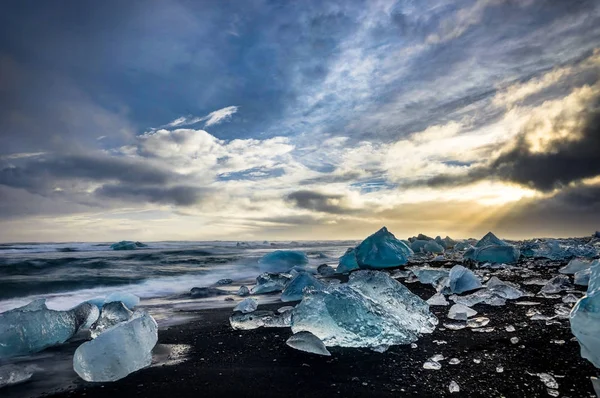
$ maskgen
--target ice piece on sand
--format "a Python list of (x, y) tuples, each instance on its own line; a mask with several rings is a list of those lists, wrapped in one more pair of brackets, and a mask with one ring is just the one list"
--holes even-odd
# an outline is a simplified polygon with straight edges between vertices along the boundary
[(327, 356), (331, 356), (331, 353), (329, 352), (324, 344), (318, 337), (311, 333), (306, 331), (301, 331), (291, 336), (286, 342), (287, 345), (295, 349), (319, 355)]
[(454, 295), (449, 298), (455, 302), (455, 303), (464, 305), (470, 307), (474, 305), (482, 302), (486, 304), (496, 306), (501, 306), (506, 304), (505, 298), (504, 298), (496, 293), (490, 289), (481, 289), (471, 294), (464, 296), (458, 296)]
[(559, 275), (549, 280), (547, 284), (542, 287), (539, 293), (546, 294), (554, 294), (571, 288), (571, 284), (568, 276), (564, 275)]
[(442, 365), (438, 362), (434, 361), (429, 360), (431, 361), (427, 361), (423, 364), (423, 368), (425, 369), (432, 370), (437, 370), (441, 369)]
[(446, 299), (443, 294), (439, 293), (437, 293), (427, 300), (427, 303), (431, 306), (445, 306), (449, 305), (448, 301)]
[(388, 231), (386, 227), (380, 228), (380, 230), (368, 237), (355, 248), (356, 260), (360, 268), (367, 269), (379, 269), (393, 267), (406, 264), (413, 251), (403, 242), (395, 238), (393, 234)]
[(74, 370), (82, 379), (92, 382), (102, 382), (115, 381), (123, 378), (129, 374), (150, 365), (152, 361), (152, 356), (151, 352), (158, 340), (158, 328), (154, 319), (147, 313), (140, 311), (136, 311), (130, 320), (120, 323), (101, 334), (93, 340), (87, 342), (78, 347), (74, 354), (73, 363)]
[(299, 251), (277, 250), (263, 256), (259, 261), (260, 268), (261, 272), (287, 272), (291, 269), (296, 266), (304, 267), (309, 262), (308, 258), (305, 253)]
[(338, 273), (347, 273), (354, 270), (359, 269), (359, 267), (356, 258), (356, 253), (355, 248), (349, 248), (343, 256), (339, 260), (339, 264), (335, 271)]
[(565, 303), (576, 303), (579, 299), (578, 297), (573, 294), (568, 294), (562, 298), (562, 302)]
[(100, 334), (111, 327), (119, 323), (127, 321), (132, 317), (133, 313), (120, 301), (108, 302), (103, 306), (98, 320), (94, 323), (90, 329), (92, 338), (96, 338)]
[(514, 300), (522, 297), (526, 294), (519, 289), (516, 285), (511, 283), (502, 281), (494, 276), (486, 283), (486, 287), (493, 293), (505, 299), (509, 299)]
[[(480, 262), (488, 262), (497, 264), (502, 263), (508, 264), (517, 262), (520, 256), (520, 251), (516, 247), (509, 245), (492, 245), (488, 246), (476, 248), (471, 258), (475, 261)], [(467, 257), (466, 252), (465, 253), (465, 257)]]
[(257, 309), (258, 305), (258, 300), (257, 300), (253, 298), (247, 298), (238, 303), (234, 309), (234, 311), (239, 311), (243, 313), (249, 313), (253, 312)]
[(457, 382), (453, 381), (451, 381), (449, 387), (450, 394), (451, 393), (456, 393), (460, 392), (460, 387)]
[(582, 271), (590, 268), (592, 263), (593, 262), (585, 260), (579, 259), (572, 259), (567, 265), (559, 270), (560, 273), (565, 274), (574, 274), (580, 271)]
[(293, 311), (292, 332), (309, 331), (321, 339), (326, 346), (363, 347), (377, 347), (383, 345), (407, 344), (417, 340), (421, 333), (432, 333), (438, 320), (429, 310), (427, 303), (411, 292), (404, 286), (389, 276), (386, 272), (370, 271), (358, 271), (351, 274), (347, 284), (329, 285), (321, 291), (307, 291), (302, 301)]
[(468, 291), (476, 289), (482, 287), (481, 281), (479, 279), (474, 273), (463, 266), (459, 265), (455, 265), (450, 271), (449, 276), (449, 285), (451, 292), (459, 294)]
[(251, 290), (252, 294), (261, 294), (274, 292), (278, 292), (283, 290), (289, 281), (289, 277), (281, 274), (273, 273), (263, 273), (256, 278), (256, 285)]
[(410, 269), (414, 275), (418, 278), (419, 282), (423, 284), (429, 284), (434, 285), (440, 280), (449, 276), (449, 270), (441, 268), (425, 267), (411, 267)]
[(317, 268), (317, 272), (319, 275), (326, 276), (331, 276), (335, 274), (336, 270), (328, 265), (326, 264), (322, 264)]
[(48, 309), (44, 303), (39, 301), (23, 307), (11, 310), (0, 314), (0, 359), (21, 355), (35, 353), (49, 347), (64, 343), (69, 339), (79, 330), (90, 325), (97, 319), (99, 312), (96, 306), (87, 302), (81, 304), (67, 311), (56, 311)]
[(250, 295), (250, 291), (247, 286), (241, 285), (237, 292), (237, 295), (244, 297)]
[(570, 318), (571, 329), (581, 347), (581, 356), (589, 360), (595, 367), (600, 368), (600, 333), (597, 332), (600, 328), (600, 262), (594, 262), (591, 271), (590, 282), (586, 296), (577, 302), (571, 311)]
[(289, 327), (291, 324), (292, 311), (287, 311), (280, 314), (276, 314), (271, 311), (256, 311), (246, 314), (240, 313), (238, 312), (229, 317), (230, 324), (234, 330), (249, 330), (264, 327)]
[(590, 280), (591, 270), (590, 268), (576, 272), (574, 275), (574, 284), (582, 286), (588, 286)]
[(298, 274), (293, 278), (289, 282), (286, 286), (281, 296), (281, 301), (285, 302), (301, 300), (303, 296), (304, 288), (312, 288), (318, 290), (325, 288), (325, 284), (314, 277), (311, 274), (303, 272)]
[(11, 364), (7, 364), (9, 365), (0, 366), (0, 388), (8, 386), (22, 383), (28, 381), (33, 375), (33, 366), (23, 366)]
[(490, 319), (485, 317), (479, 317), (475, 318), (469, 319), (467, 321), (467, 327), (472, 328), (478, 328), (485, 327), (490, 321)]
[(228, 278), (224, 278), (226, 279), (221, 279), (216, 282), (215, 284), (221, 286), (225, 285), (229, 285), (233, 283), (233, 280)]
[(454, 304), (449, 310), (448, 314), (448, 318), (456, 320), (466, 320), (468, 318), (477, 314), (477, 311), (470, 308), (461, 304)]
[(123, 303), (127, 308), (131, 310), (141, 302), (139, 297), (133, 294), (124, 292), (116, 292), (111, 294), (105, 299), (104, 303), (116, 302), (119, 301)]
[(227, 295), (231, 293), (221, 289), (210, 287), (195, 287), (191, 289), (190, 294), (192, 298), (204, 298), (213, 297), (221, 295)]
[(554, 389), (558, 389), (559, 385), (556, 380), (553, 376), (547, 373), (538, 373), (537, 375), (547, 388)]
[(451, 330), (460, 330), (466, 328), (466, 323), (457, 322), (453, 322), (451, 323), (444, 323), (443, 325), (446, 329)]
[(134, 250), (141, 247), (146, 247), (148, 246), (140, 242), (126, 241), (120, 241), (109, 246), (113, 250)]

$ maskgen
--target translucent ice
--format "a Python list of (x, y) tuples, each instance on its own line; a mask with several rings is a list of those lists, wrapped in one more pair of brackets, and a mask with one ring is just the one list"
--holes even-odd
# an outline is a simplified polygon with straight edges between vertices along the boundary
[(458, 320), (466, 320), (468, 318), (477, 314), (478, 312), (464, 305), (460, 304), (454, 304), (450, 309), (447, 316), (451, 319)]
[(421, 333), (432, 333), (438, 320), (429, 310), (429, 306), (421, 299), (384, 272), (370, 271), (358, 271), (351, 274), (348, 284), (328, 286), (321, 291), (307, 291), (302, 301), (293, 311), (292, 328), (293, 332), (309, 331), (321, 339), (326, 346), (365, 347), (375, 347), (386, 345), (406, 344), (417, 340)]
[(522, 291), (515, 285), (511, 283), (502, 281), (494, 276), (485, 284), (488, 290), (497, 295), (505, 299), (509, 299), (514, 300), (522, 297), (526, 294)]
[(301, 300), (303, 296), (304, 289), (308, 287), (319, 290), (323, 289), (325, 286), (325, 284), (314, 277), (311, 274), (303, 272), (298, 274), (290, 280), (283, 291), (281, 297), (281, 301), (285, 302)]
[(295, 266), (305, 266), (309, 260), (305, 253), (299, 251), (277, 250), (263, 256), (259, 261), (261, 272), (287, 272)]
[(8, 386), (22, 383), (28, 381), (33, 375), (33, 366), (23, 366), (10, 364), (8, 365), (0, 366), (0, 388)]
[(464, 267), (460, 265), (456, 265), (450, 270), (449, 277), (449, 287), (451, 292), (459, 294), (468, 291), (480, 288), (482, 286), (481, 282), (477, 276), (471, 271)]
[(451, 393), (456, 393), (460, 392), (460, 387), (457, 382), (453, 381), (451, 381), (449, 387), (450, 394)]
[(484, 303), (489, 305), (500, 306), (505, 305), (505, 299), (489, 289), (481, 289), (471, 294), (464, 296), (458, 296), (454, 295), (450, 297), (455, 303), (464, 305), (470, 307), (476, 304), (480, 303)]
[(411, 250), (416, 253), (420, 252), (429, 253), (443, 253), (445, 248), (437, 242), (433, 240), (414, 240), (410, 246)]
[(570, 317), (571, 330), (579, 342), (581, 349), (581, 356), (587, 359), (598, 368), (600, 368), (600, 333), (597, 332), (600, 330), (600, 262), (595, 262), (591, 269), (591, 275), (587, 293), (583, 298), (576, 303), (571, 312)]
[(560, 273), (567, 274), (576, 274), (577, 272), (585, 270), (590, 268), (591, 266), (591, 261), (589, 261), (578, 259), (572, 259), (567, 265), (559, 270)]
[(442, 365), (438, 362), (434, 361), (429, 360), (431, 361), (427, 361), (423, 364), (423, 368), (429, 370), (437, 370), (441, 369)]
[(319, 355), (327, 356), (331, 356), (331, 353), (329, 352), (324, 344), (318, 337), (311, 333), (306, 331), (301, 331), (291, 336), (286, 342), (287, 345), (295, 349)]
[(404, 243), (396, 238), (392, 233), (388, 232), (387, 228), (383, 227), (378, 231), (365, 239), (362, 243), (355, 248), (356, 256), (356, 260), (360, 268), (373, 269), (377, 269), (393, 267), (406, 264), (409, 258), (413, 253), (411, 249)]
[(127, 321), (132, 317), (133, 313), (120, 301), (108, 302), (103, 306), (98, 320), (94, 323), (90, 329), (92, 338), (96, 338), (100, 334), (111, 327), (119, 323)]
[(105, 299), (105, 303), (115, 302), (119, 301), (123, 303), (125, 306), (131, 310), (140, 303), (140, 298), (134, 294), (122, 292), (116, 292), (111, 294)]
[(571, 284), (568, 276), (564, 275), (559, 275), (549, 280), (547, 284), (542, 287), (539, 293), (548, 294), (554, 294), (571, 288)]
[(582, 286), (588, 286), (590, 279), (591, 272), (590, 268), (576, 272), (574, 275), (574, 284)]
[(0, 359), (38, 352), (49, 347), (64, 343), (69, 339), (79, 330), (90, 325), (97, 319), (99, 312), (96, 306), (87, 302), (81, 304), (67, 311), (56, 311), (48, 309), (43, 301), (36, 301), (26, 306), (5, 312), (0, 315)]
[(115, 381), (123, 378), (133, 372), (150, 365), (152, 360), (151, 352), (157, 342), (158, 337), (157, 332), (158, 328), (154, 319), (148, 313), (136, 311), (130, 320), (116, 325), (108, 329), (93, 340), (84, 343), (75, 350), (73, 361), (73, 368), (78, 375), (86, 381), (101, 382)]
[[(600, 379), (599, 379), (596, 377), (591, 377), (592, 384), (596, 395), (597, 395), (597, 398), (600, 398)], [(600, 234), (598, 231), (597, 234)]]
[(440, 293), (437, 293), (427, 300), (427, 303), (431, 306), (445, 306), (449, 305), (448, 301), (445, 299), (444, 295)]
[(331, 276), (335, 274), (336, 270), (328, 265), (326, 264), (322, 264), (317, 268), (317, 272), (319, 275), (326, 276)]
[[(509, 245), (489, 245), (491, 246), (480, 247), (476, 248), (472, 255), (472, 259), (478, 262), (503, 263), (508, 264), (517, 262), (521, 253), (516, 247)], [(465, 251), (465, 257), (469, 258), (471, 256), (467, 256)]]
[(491, 232), (488, 232), (483, 238), (479, 240), (475, 246), (477, 248), (494, 245), (503, 246), (509, 246), (509, 244), (503, 241), (497, 237)]
[(238, 311), (244, 313), (249, 313), (253, 312), (257, 309), (258, 305), (258, 301), (256, 299), (252, 298), (247, 298), (238, 303), (234, 309), (234, 311)]
[(237, 295), (242, 296), (242, 297), (250, 295), (250, 291), (247, 286), (241, 285), (237, 292)]
[(457, 242), (454, 247), (454, 250), (457, 251), (465, 251), (470, 248), (472, 248), (472, 246), (470, 242), (468, 241), (460, 241), (462, 242)]
[(414, 275), (418, 278), (419, 282), (423, 284), (430, 284), (434, 285), (440, 280), (449, 276), (450, 271), (446, 269), (441, 268), (425, 267), (412, 267), (410, 269)]
[(349, 248), (343, 256), (339, 260), (339, 264), (335, 271), (338, 273), (347, 273), (351, 271), (355, 270), (359, 268), (356, 258), (356, 253), (355, 248)]
[(280, 314), (276, 314), (271, 311), (254, 311), (254, 312), (246, 314), (238, 312), (235, 313), (229, 318), (230, 324), (234, 330), (249, 330), (264, 327), (291, 327), (291, 321), (292, 311), (286, 311)]
[(289, 280), (288, 276), (280, 274), (274, 273), (263, 273), (256, 278), (256, 285), (251, 290), (252, 294), (261, 294), (274, 292), (278, 292), (283, 290), (287, 284)]

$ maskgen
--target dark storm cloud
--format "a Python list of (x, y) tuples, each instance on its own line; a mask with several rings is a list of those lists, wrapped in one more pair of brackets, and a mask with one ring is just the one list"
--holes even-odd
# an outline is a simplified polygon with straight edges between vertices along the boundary
[(199, 188), (185, 185), (169, 187), (152, 187), (121, 185), (123, 184), (115, 185), (105, 185), (95, 191), (94, 194), (100, 197), (133, 201), (140, 201), (152, 203), (167, 204), (171, 204), (179, 206), (190, 206), (198, 203), (204, 198), (206, 191)]
[(307, 190), (300, 190), (287, 195), (285, 199), (297, 207), (303, 209), (335, 214), (348, 214), (353, 213), (356, 211), (342, 205), (344, 198), (342, 195), (329, 195)]

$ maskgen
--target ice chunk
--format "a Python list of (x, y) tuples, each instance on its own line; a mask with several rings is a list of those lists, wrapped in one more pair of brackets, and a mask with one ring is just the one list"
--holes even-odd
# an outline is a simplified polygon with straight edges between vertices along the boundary
[(553, 260), (561, 260), (570, 259), (576, 257), (582, 257), (591, 258), (597, 256), (598, 252), (595, 247), (588, 245), (583, 245), (579, 242), (575, 240), (563, 240), (550, 239), (546, 240), (540, 240), (532, 242), (527, 242), (522, 245), (525, 251), (525, 255), (529, 257), (538, 257), (547, 258)]
[(279, 292), (283, 290), (289, 281), (289, 277), (285, 275), (274, 273), (263, 273), (256, 278), (256, 285), (251, 290), (252, 294), (261, 294), (275, 292)]
[(600, 262), (595, 262), (591, 269), (591, 275), (587, 293), (583, 298), (576, 303), (571, 312), (570, 317), (571, 330), (579, 342), (581, 349), (581, 356), (587, 359), (598, 368), (600, 368), (600, 333), (597, 332), (600, 330)]
[(508, 264), (517, 262), (520, 256), (520, 251), (516, 247), (509, 245), (489, 245), (491, 246), (480, 247), (475, 249), (471, 256), (467, 256), (467, 252), (465, 252), (465, 258), (471, 258), (475, 261), (479, 262), (502, 263)]
[(319, 275), (326, 276), (331, 276), (335, 274), (336, 270), (328, 265), (326, 264), (322, 264), (317, 268), (317, 272)]
[(146, 247), (148, 246), (140, 242), (126, 241), (120, 241), (109, 246), (113, 250), (134, 250), (141, 247)]
[(460, 265), (456, 265), (450, 270), (449, 277), (449, 285), (451, 292), (460, 294), (461, 293), (472, 290), (482, 287), (481, 281), (479, 279), (473, 272), (464, 267)]
[(224, 290), (216, 288), (210, 287), (195, 287), (191, 289), (190, 294), (192, 298), (204, 298), (213, 297), (221, 295), (226, 295), (231, 294)]
[(479, 240), (475, 246), (477, 248), (478, 248), (495, 245), (493, 246), (510, 246), (509, 244), (503, 241), (497, 237), (491, 232), (488, 232), (484, 237)]
[(301, 331), (291, 336), (286, 342), (287, 345), (295, 349), (319, 355), (327, 356), (331, 356), (331, 353), (329, 352), (324, 344), (318, 337), (311, 333), (306, 331)]
[(460, 388), (457, 382), (453, 381), (451, 381), (449, 387), (450, 394), (451, 393), (456, 393), (460, 392)]
[(244, 297), (250, 295), (250, 291), (247, 286), (241, 285), (237, 292), (237, 295)]
[(425, 284), (429, 284), (434, 285), (440, 280), (449, 276), (450, 271), (446, 269), (441, 268), (425, 267), (411, 267), (410, 269), (413, 274), (417, 277), (420, 283)]
[(470, 243), (469, 241), (460, 241), (455, 244), (454, 249), (456, 251), (465, 251), (473, 247)]
[(358, 271), (351, 274), (347, 284), (327, 286), (321, 291), (307, 291), (302, 301), (293, 311), (292, 332), (309, 331), (321, 339), (326, 346), (363, 347), (377, 347), (383, 345), (406, 344), (417, 340), (420, 333), (432, 333), (438, 320), (429, 310), (429, 306), (421, 299), (384, 272), (370, 271)]
[(540, 379), (540, 380), (547, 388), (554, 389), (558, 389), (559, 385), (556, 380), (553, 376), (547, 373), (538, 373), (537, 375)]
[(443, 253), (445, 248), (434, 240), (414, 240), (410, 246), (411, 250), (416, 253), (420, 252), (429, 253)]
[(321, 290), (325, 287), (324, 283), (318, 280), (309, 273), (300, 273), (293, 277), (286, 286), (281, 296), (281, 301), (285, 302), (301, 300), (303, 296), (303, 292), (305, 288), (309, 287), (317, 290)]
[(423, 366), (424, 369), (431, 370), (437, 370), (441, 369), (442, 365), (438, 362), (434, 361), (429, 360), (431, 361), (426, 361)]
[(505, 299), (509, 299), (514, 300), (522, 297), (526, 294), (522, 291), (514, 284), (502, 281), (494, 276), (486, 283), (486, 287), (493, 293)]
[(221, 286), (225, 285), (229, 285), (233, 283), (233, 280), (228, 278), (226, 278), (218, 280), (215, 284)]
[(573, 294), (568, 294), (562, 298), (563, 303), (576, 303), (579, 299), (578, 297)]
[(427, 303), (431, 306), (445, 306), (449, 305), (448, 301), (445, 299), (444, 295), (440, 293), (435, 293), (431, 298), (427, 300)]
[(234, 309), (234, 311), (239, 311), (243, 313), (249, 313), (253, 312), (257, 309), (258, 305), (258, 301), (256, 299), (252, 298), (247, 298), (238, 303)]
[(79, 330), (90, 325), (97, 319), (99, 312), (97, 307), (87, 301), (67, 311), (56, 311), (48, 309), (43, 302), (37, 301), (26, 306), (8, 311), (0, 314), (0, 359), (21, 355), (35, 353), (49, 347), (64, 343), (69, 339)]
[(338, 273), (347, 273), (351, 271), (355, 270), (359, 268), (356, 258), (356, 253), (355, 248), (349, 248), (343, 256), (339, 260), (339, 264), (335, 271)]
[(280, 314), (276, 314), (271, 311), (253, 311), (255, 312), (245, 314), (238, 312), (235, 313), (229, 318), (230, 324), (234, 330), (249, 330), (264, 327), (290, 327), (291, 321), (292, 311), (286, 311)]
[(505, 305), (505, 299), (489, 289), (482, 289), (469, 295), (463, 296), (458, 296), (454, 295), (450, 297), (455, 303), (464, 305), (470, 307), (474, 305), (482, 302), (489, 305), (500, 306)]
[(389, 232), (385, 226), (378, 231), (365, 239), (362, 243), (355, 248), (356, 256), (356, 260), (360, 268), (373, 269), (377, 269), (393, 267), (406, 264), (409, 257), (414, 253), (406, 244), (395, 238), (393, 234)]
[(478, 328), (485, 327), (490, 321), (490, 319), (486, 317), (479, 317), (475, 318), (469, 319), (467, 321), (467, 327), (472, 328)]
[(597, 395), (597, 398), (600, 398), (600, 379), (599, 379), (596, 377), (591, 377), (592, 384), (596, 395)]
[(116, 302), (118, 301), (122, 302), (125, 306), (131, 310), (140, 303), (140, 298), (134, 294), (122, 292), (116, 292), (111, 294), (106, 298), (104, 303)]
[(546, 285), (544, 285), (540, 291), (540, 293), (545, 294), (554, 294), (571, 288), (571, 284), (568, 276), (564, 275), (558, 275), (550, 280)]
[(291, 269), (296, 266), (304, 267), (309, 262), (308, 258), (305, 253), (299, 251), (277, 250), (263, 256), (259, 261), (261, 272), (287, 272)]
[(123, 378), (129, 374), (150, 365), (152, 361), (152, 356), (151, 352), (158, 340), (158, 328), (154, 319), (147, 313), (140, 311), (136, 311), (130, 320), (118, 324), (99, 335), (94, 339), (79, 346), (75, 352), (73, 360), (73, 367), (75, 371), (82, 379), (92, 382), (102, 382), (115, 381)]
[(582, 286), (588, 286), (590, 278), (591, 271), (590, 268), (576, 272), (574, 275), (574, 284)]
[(0, 389), (7, 386), (18, 384), (28, 381), (34, 374), (33, 370), (33, 366), (23, 366), (11, 364), (8, 365), (0, 366)]
[(589, 261), (578, 259), (572, 259), (567, 265), (559, 270), (560, 273), (567, 274), (576, 274), (577, 272), (585, 270), (590, 268), (591, 266), (591, 261)]
[(94, 323), (90, 329), (92, 338), (96, 338), (100, 334), (111, 327), (119, 323), (127, 321), (132, 317), (133, 313), (120, 301), (108, 302), (103, 306), (98, 320)]
[(450, 309), (448, 314), (448, 318), (456, 320), (466, 320), (468, 318), (477, 314), (478, 312), (470, 308), (461, 304), (454, 304)]

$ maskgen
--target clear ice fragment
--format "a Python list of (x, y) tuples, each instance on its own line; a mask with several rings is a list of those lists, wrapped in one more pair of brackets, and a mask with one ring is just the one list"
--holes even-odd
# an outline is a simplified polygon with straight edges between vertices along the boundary
[(581, 286), (588, 286), (590, 279), (591, 274), (591, 270), (589, 268), (576, 272), (574, 275), (574, 284)]
[(559, 385), (556, 380), (553, 376), (547, 373), (538, 373), (537, 375), (547, 388), (554, 389), (558, 389)]
[(425, 284), (429, 284), (433, 285), (444, 278), (447, 278), (449, 275), (449, 270), (441, 268), (425, 267), (411, 267), (410, 269), (413, 274), (417, 277), (420, 283)]
[(253, 298), (247, 298), (238, 303), (234, 309), (234, 311), (238, 311), (245, 314), (253, 312), (257, 309), (258, 305), (258, 300), (257, 300)]
[(289, 281), (286, 286), (282, 293), (281, 297), (281, 301), (286, 302), (301, 300), (303, 296), (304, 288), (311, 288), (317, 290), (321, 290), (325, 287), (325, 283), (321, 282), (310, 274), (305, 272), (301, 272), (303, 273), (299, 273)]
[(480, 288), (482, 285), (480, 280), (473, 272), (466, 268), (460, 265), (456, 265), (450, 270), (448, 278), (449, 278), (449, 287), (452, 293), (456, 293), (458, 294), (472, 290)]
[(245, 285), (241, 285), (237, 292), (237, 295), (243, 297), (250, 295), (250, 290)]
[(343, 256), (339, 258), (339, 263), (336, 269), (336, 273), (347, 273), (354, 270), (359, 269), (359, 266), (356, 259), (356, 253), (355, 248), (349, 248)]
[(437, 370), (441, 369), (442, 365), (438, 362), (432, 361), (427, 361), (423, 364), (423, 368), (425, 369), (432, 370)]
[(558, 293), (562, 291), (570, 289), (572, 286), (570, 282), (569, 277), (565, 275), (559, 275), (549, 280), (547, 284), (542, 287), (539, 293), (546, 294), (553, 294)]
[(461, 361), (457, 358), (451, 358), (448, 363), (452, 365), (456, 365), (460, 363)]
[(582, 357), (588, 359), (595, 367), (600, 368), (600, 333), (597, 332), (600, 330), (600, 261), (594, 261), (594, 265), (591, 268), (591, 274), (586, 296), (585, 296), (577, 302), (571, 311), (570, 318), (571, 331), (575, 336), (580, 345)]
[(283, 290), (289, 281), (288, 277), (282, 274), (272, 273), (263, 273), (256, 278), (256, 285), (251, 290), (252, 294), (261, 294), (274, 292), (278, 292)]
[(484, 327), (489, 324), (490, 320), (489, 318), (485, 317), (475, 317), (477, 318), (468, 319), (467, 322), (467, 327), (472, 328), (479, 328)]
[(245, 314), (238, 312), (235, 313), (229, 318), (230, 324), (234, 330), (249, 330), (264, 327), (268, 328), (271, 327), (290, 327), (291, 321), (292, 311), (287, 311), (280, 314), (276, 314), (271, 311), (253, 311), (255, 312)]
[(92, 338), (96, 338), (100, 334), (111, 327), (119, 323), (127, 321), (132, 317), (133, 313), (120, 301), (113, 301), (115, 302), (110, 302), (104, 305), (101, 310), (100, 316), (96, 322), (90, 328)]
[(131, 310), (140, 303), (140, 298), (134, 294), (123, 292), (116, 292), (111, 294), (105, 299), (104, 303), (118, 302), (122, 302), (127, 308)]
[(295, 349), (319, 355), (327, 356), (331, 356), (331, 353), (329, 352), (324, 344), (318, 337), (311, 333), (306, 331), (301, 331), (291, 336), (286, 342), (287, 345)]
[(456, 320), (462, 320), (466, 321), (468, 318), (477, 314), (477, 311), (470, 308), (461, 304), (454, 304), (449, 310), (448, 314), (448, 318)]
[(449, 385), (449, 389), (450, 393), (456, 393), (460, 392), (460, 387), (457, 382), (453, 381), (451, 381)]
[(11, 364), (7, 364), (9, 365), (0, 366), (0, 389), (8, 386), (23, 383), (29, 380), (34, 374), (32, 366), (24, 366)]
[(578, 272), (588, 269), (591, 267), (591, 261), (584, 260), (580, 259), (572, 259), (567, 265), (559, 270), (560, 273), (565, 274), (569, 274), (573, 275), (577, 273)]
[(445, 306), (449, 305), (448, 301), (446, 299), (443, 294), (439, 293), (437, 293), (427, 300), (427, 303), (431, 306)]

